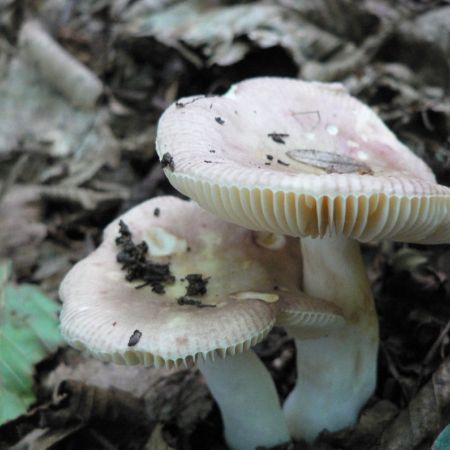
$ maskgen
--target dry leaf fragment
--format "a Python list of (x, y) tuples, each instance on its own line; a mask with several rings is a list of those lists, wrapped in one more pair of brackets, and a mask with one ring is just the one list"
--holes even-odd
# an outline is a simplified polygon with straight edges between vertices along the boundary
[(381, 440), (380, 450), (413, 450), (417, 448), (427, 440), (433, 440), (441, 429), (450, 421), (450, 356), (441, 365), (433, 375), (430, 381), (420, 390), (416, 396), (410, 403), (407, 408), (403, 410), (383, 434)]
[(133, 396), (127, 392), (114, 388), (105, 389), (85, 384), (83, 382), (71, 380), (67, 380), (60, 383), (54, 391), (52, 407), (40, 412), (40, 427), (60, 427), (75, 421), (85, 423), (94, 420), (129, 423), (135, 426), (148, 424), (148, 419), (144, 407), (144, 401)]
[(144, 450), (176, 450), (171, 446), (165, 441), (162, 433), (163, 429), (162, 424), (158, 423), (155, 427), (149, 439), (144, 448)]
[(364, 163), (347, 156), (329, 152), (310, 149), (294, 149), (286, 152), (286, 155), (291, 159), (297, 162), (322, 169), (329, 173), (337, 173), (342, 174), (346, 173), (373, 174), (372, 170)]
[(186, 370), (182, 370), (160, 379), (154, 384), (152, 389), (145, 395), (146, 404), (146, 408), (151, 420), (166, 423), (172, 422), (177, 424), (178, 428), (189, 434), (194, 430), (198, 423), (205, 419), (212, 409), (213, 402), (206, 384), (202, 382), (198, 372)]
[(65, 202), (78, 204), (87, 210), (93, 210), (106, 203), (119, 203), (129, 197), (125, 192), (100, 192), (85, 188), (78, 188), (70, 186), (54, 185), (56, 186), (36, 186), (36, 189), (42, 197), (52, 200), (56, 200)]

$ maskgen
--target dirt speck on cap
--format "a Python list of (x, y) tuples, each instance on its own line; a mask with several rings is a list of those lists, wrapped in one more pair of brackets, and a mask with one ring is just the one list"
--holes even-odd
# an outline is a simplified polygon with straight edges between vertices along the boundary
[(279, 133), (273, 132), (266, 135), (269, 137), (276, 143), (283, 144), (285, 144), (285, 138), (289, 137), (289, 134), (283, 133)]
[(173, 172), (175, 169), (175, 164), (172, 156), (170, 153), (166, 152), (167, 153), (164, 153), (161, 159), (161, 164), (162, 168), (166, 168), (167, 167)]
[(131, 336), (128, 343), (128, 347), (132, 347), (138, 344), (142, 336), (142, 332), (138, 331), (140, 330), (135, 330)]
[(202, 95), (192, 99), (191, 100), (184, 103), (180, 101), (177, 101), (175, 104), (176, 107), (179, 108), (183, 108), (188, 105), (193, 103), (201, 99), (207, 97), (204, 95)]

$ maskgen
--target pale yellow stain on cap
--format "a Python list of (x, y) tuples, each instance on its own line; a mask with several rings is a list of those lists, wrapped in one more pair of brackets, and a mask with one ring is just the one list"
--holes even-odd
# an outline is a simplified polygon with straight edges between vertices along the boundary
[(261, 247), (272, 250), (280, 250), (285, 246), (286, 242), (286, 238), (282, 235), (269, 232), (260, 231), (254, 233), (255, 239), (256, 244)]
[(230, 294), (230, 298), (238, 300), (260, 300), (267, 303), (273, 303), (278, 302), (279, 298), (278, 294), (253, 291), (246, 291)]

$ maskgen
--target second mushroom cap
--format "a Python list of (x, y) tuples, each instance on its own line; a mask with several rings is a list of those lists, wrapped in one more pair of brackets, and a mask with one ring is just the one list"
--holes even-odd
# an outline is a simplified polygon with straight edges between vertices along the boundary
[(300, 256), (298, 246), (288, 238), (274, 249), (257, 243), (257, 236), (252, 232), (222, 221), (190, 202), (171, 197), (158, 197), (135, 207), (107, 227), (102, 245), (88, 257), (77, 264), (64, 279), (60, 291), (62, 301), (61, 328), (63, 336), (76, 348), (85, 348), (98, 357), (119, 363), (164, 366), (192, 365), (200, 356), (205, 360), (247, 350), (265, 337), (279, 318), (281, 324), (302, 326), (305, 334), (324, 333), (344, 322), (339, 308), (324, 301), (309, 298), (300, 291), (298, 261)]

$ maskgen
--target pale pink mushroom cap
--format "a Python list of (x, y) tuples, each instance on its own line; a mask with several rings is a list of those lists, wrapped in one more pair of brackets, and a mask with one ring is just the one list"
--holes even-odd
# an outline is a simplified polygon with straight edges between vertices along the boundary
[[(106, 228), (102, 245), (89, 256), (80, 262), (67, 274), (60, 288), (60, 296), (63, 302), (61, 317), (61, 331), (66, 340), (78, 349), (87, 349), (98, 358), (119, 363), (164, 366), (191, 365), (200, 356), (206, 359), (234, 354), (247, 350), (265, 337), (278, 319), (281, 324), (298, 326), (307, 332), (322, 332), (344, 323), (339, 308), (327, 302), (306, 297), (299, 289), (299, 248), (292, 239), (281, 236), (274, 240), (220, 220), (195, 204), (172, 197), (158, 197), (137, 206), (112, 223)], [(148, 259), (155, 263), (169, 263), (176, 282), (165, 285), (165, 294), (157, 294), (148, 286), (136, 289), (143, 281), (128, 282), (116, 258), (119, 249), (114, 240), (118, 235), (120, 218), (128, 225), (136, 245), (144, 240), (148, 246)], [(208, 279), (206, 295), (190, 296), (208, 307), (179, 305), (177, 300), (186, 294), (186, 275), (196, 273)], [(138, 342), (130, 346), (130, 339), (138, 331)]]
[(175, 188), (194, 199), (203, 207), (226, 220), (256, 230), (264, 230), (294, 236), (342, 235), (362, 241), (386, 238), (405, 242), (428, 243), (450, 242), (450, 189), (437, 184), (431, 170), (393, 135), (372, 110), (354, 98), (339, 84), (327, 84), (280, 78), (255, 78), (237, 84), (222, 97), (192, 97), (179, 100), (164, 113), (158, 125), (157, 150), (160, 157), (172, 158), (171, 166), (165, 166), (165, 173)]

